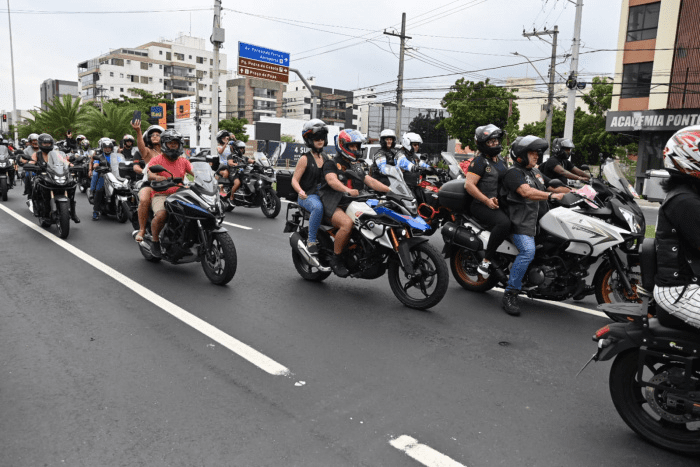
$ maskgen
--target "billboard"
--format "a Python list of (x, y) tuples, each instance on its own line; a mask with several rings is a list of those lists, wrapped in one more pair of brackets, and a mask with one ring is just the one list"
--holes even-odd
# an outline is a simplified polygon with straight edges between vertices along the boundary
[(175, 120), (186, 119), (191, 118), (191, 103), (189, 97), (184, 99), (179, 99), (175, 101)]

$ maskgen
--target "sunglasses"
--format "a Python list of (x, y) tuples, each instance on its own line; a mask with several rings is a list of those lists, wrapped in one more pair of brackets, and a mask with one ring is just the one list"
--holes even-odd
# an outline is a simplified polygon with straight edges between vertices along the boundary
[(314, 135), (311, 137), (312, 141), (325, 141), (325, 138), (327, 138), (323, 135)]

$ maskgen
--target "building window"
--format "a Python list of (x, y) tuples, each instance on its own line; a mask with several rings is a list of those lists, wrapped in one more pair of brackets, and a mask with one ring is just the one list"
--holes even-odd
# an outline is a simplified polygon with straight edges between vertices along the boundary
[(185, 60), (184, 56), (185, 58), (184, 54), (178, 53), (173, 54), (175, 55), (176, 59), (180, 61), (184, 61)]
[(213, 59), (210, 59), (210, 66), (213, 66)]
[(642, 40), (655, 39), (657, 35), (657, 30), (659, 18), (660, 6), (660, 2), (631, 7), (629, 10), (629, 16), (627, 32), (627, 41), (637, 41)]
[(198, 57), (200, 56), (196, 57), (196, 63), (200, 64), (204, 64), (205, 62), (205, 58), (203, 57)]
[(114, 91), (114, 87), (110, 87), (110, 91), (114, 92), (112, 91)]
[(149, 63), (148, 66), (150, 68), (154, 65), (151, 63)]
[(146, 70), (150, 67), (148, 67), (148, 63), (144, 62), (141, 62), (140, 64), (140, 68), (144, 70)]
[(148, 78), (149, 83), (151, 83), (153, 80), (153, 78), (151, 77)]
[(143, 84), (148, 84), (149, 80), (148, 81), (148, 77), (143, 76), (140, 78), (140, 82)]
[(161, 50), (159, 50), (159, 55), (162, 55), (163, 53), (163, 51)]
[(204, 103), (206, 102), (206, 98), (204, 97), (200, 97), (199, 100), (200, 103)]
[(624, 65), (622, 81), (621, 98), (631, 98), (648, 97), (650, 93), (653, 66), (653, 62), (646, 62)]
[(110, 72), (110, 77), (114, 77), (114, 73), (112, 72)]
[(127, 58), (126, 63), (127, 64), (131, 64), (131, 60), (128, 60)]
[(139, 81), (139, 77), (135, 75), (131, 75), (131, 82), (133, 82), (138, 83)]
[(160, 80), (159, 78), (159, 82), (162, 83), (163, 81), (162, 77)]
[(188, 55), (188, 57), (191, 61), (192, 58), (192, 55)]
[(124, 87), (120, 88), (120, 92), (124, 92), (124, 88), (122, 88)]
[(124, 74), (122, 73), (120, 73), (120, 78), (124, 78)]
[(263, 88), (254, 88), (254, 96), (256, 97), (269, 98), (276, 98), (276, 91), (271, 89)]

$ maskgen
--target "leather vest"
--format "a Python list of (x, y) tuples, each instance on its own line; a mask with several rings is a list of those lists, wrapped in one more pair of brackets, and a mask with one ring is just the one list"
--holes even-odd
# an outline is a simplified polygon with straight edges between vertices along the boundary
[(389, 179), (381, 173), (376, 163), (377, 159), (381, 157), (385, 157), (387, 165), (395, 166), (395, 155), (394, 151), (390, 149), (386, 150), (381, 148), (373, 157), (373, 163), (371, 167), (370, 174), (372, 177), (383, 182), (382, 179)]
[[(700, 276), (700, 251), (690, 246), (679, 235), (675, 226), (675, 222), (682, 222), (682, 219), (672, 219), (667, 215), (666, 208), (671, 200), (680, 196), (688, 198), (693, 197), (700, 197), (689, 186), (680, 186), (669, 192), (659, 211), (656, 234), (657, 252), (657, 272), (655, 278), (656, 285), (664, 287), (679, 286), (697, 283)], [(675, 201), (681, 202), (682, 198)]]

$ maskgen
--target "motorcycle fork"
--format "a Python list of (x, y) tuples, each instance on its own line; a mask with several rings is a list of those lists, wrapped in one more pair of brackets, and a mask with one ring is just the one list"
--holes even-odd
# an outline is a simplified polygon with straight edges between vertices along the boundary
[(607, 253), (608, 260), (610, 261), (612, 267), (616, 270), (621, 281), (622, 281), (626, 291), (630, 296), (634, 295), (634, 290), (633, 292), (632, 286), (619, 258), (614, 250), (610, 249)]

